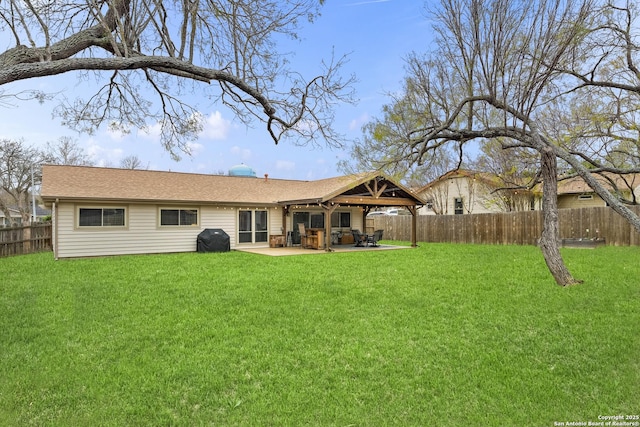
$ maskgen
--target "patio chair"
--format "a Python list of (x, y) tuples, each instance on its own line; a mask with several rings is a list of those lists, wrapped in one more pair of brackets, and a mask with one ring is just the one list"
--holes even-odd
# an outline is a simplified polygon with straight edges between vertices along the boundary
[(374, 231), (373, 235), (368, 235), (367, 238), (367, 245), (371, 244), (372, 246), (377, 247), (378, 245), (378, 241), (382, 239), (383, 231), (385, 230), (380, 229)]
[(355, 229), (351, 231), (354, 239), (355, 245), (356, 246), (362, 246), (366, 243), (366, 239), (364, 235), (360, 232), (360, 230)]
[(305, 248), (309, 247), (308, 242), (305, 226), (303, 223), (298, 223), (298, 229), (299, 229), (301, 248)]

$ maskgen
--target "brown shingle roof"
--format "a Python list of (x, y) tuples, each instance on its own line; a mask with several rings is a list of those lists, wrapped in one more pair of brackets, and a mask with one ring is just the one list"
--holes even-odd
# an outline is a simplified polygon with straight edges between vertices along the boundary
[(273, 204), (283, 201), (326, 200), (325, 196), (339, 193), (352, 187), (353, 183), (369, 179), (376, 174), (357, 174), (312, 181), (306, 181), (258, 178), (157, 171), (72, 166), (44, 165), (43, 170), (43, 179), (41, 193), (43, 200), (48, 202), (56, 199), (141, 201), (166, 202), (212, 202), (226, 204)]
[[(593, 193), (593, 191), (581, 176), (575, 176), (568, 179), (560, 179), (558, 182), (558, 194), (570, 194)], [(606, 175), (613, 181), (619, 190), (624, 191), (629, 191), (629, 186), (634, 189), (640, 185), (640, 174), (633, 174), (621, 175), (609, 173), (603, 173)], [(609, 190), (613, 189), (611, 183), (604, 177), (597, 174), (593, 174), (593, 177), (600, 182), (603, 186)]]
[(473, 180), (477, 180), (489, 187), (497, 188), (504, 187), (513, 187), (513, 185), (506, 184), (498, 175), (487, 172), (480, 172), (462, 169), (455, 169), (457, 170), (452, 170), (444, 174), (415, 191), (419, 194), (424, 192), (451, 178), (468, 178)]

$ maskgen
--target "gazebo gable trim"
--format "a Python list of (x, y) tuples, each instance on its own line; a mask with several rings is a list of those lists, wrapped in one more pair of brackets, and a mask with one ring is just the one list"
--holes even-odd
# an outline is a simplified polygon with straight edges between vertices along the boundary
[[(286, 200), (278, 201), (283, 205), (299, 205), (303, 204), (316, 205), (326, 204), (331, 202), (345, 204), (368, 206), (404, 206), (423, 205), (426, 203), (419, 197), (405, 187), (382, 174), (377, 173), (374, 173), (361, 177), (342, 187), (323, 196), (300, 199)], [(366, 191), (362, 194), (344, 194), (362, 185), (364, 186)], [(383, 194), (391, 191), (394, 196), (384, 196)], [(384, 183), (379, 186), (380, 181)]]

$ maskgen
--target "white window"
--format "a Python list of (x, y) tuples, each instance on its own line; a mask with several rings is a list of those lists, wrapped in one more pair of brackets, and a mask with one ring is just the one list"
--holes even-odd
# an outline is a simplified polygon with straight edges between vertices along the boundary
[(174, 208), (161, 208), (159, 215), (160, 217), (159, 222), (160, 226), (193, 226), (198, 225), (198, 209)]
[(78, 227), (124, 227), (126, 222), (125, 217), (125, 208), (121, 207), (80, 207), (78, 210)]

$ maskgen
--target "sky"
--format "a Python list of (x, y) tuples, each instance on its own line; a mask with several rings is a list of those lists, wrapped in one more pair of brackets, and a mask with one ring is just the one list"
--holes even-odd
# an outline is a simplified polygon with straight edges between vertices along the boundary
[[(13, 102), (9, 105), (0, 105), (0, 138), (21, 139), (31, 146), (45, 146), (47, 142), (55, 142), (62, 136), (73, 138), (97, 166), (118, 167), (122, 159), (128, 156), (137, 156), (145, 167), (155, 170), (165, 170), (195, 173), (226, 173), (234, 165), (245, 164), (254, 169), (258, 177), (268, 174), (270, 178), (313, 180), (342, 175), (337, 166), (338, 161), (349, 158), (349, 147), (354, 140), (362, 137), (362, 126), (375, 117), (381, 117), (381, 107), (390, 101), (388, 94), (401, 89), (404, 72), (404, 59), (411, 51), (424, 52), (430, 49), (429, 45), (431, 28), (425, 13), (425, 3), (419, 0), (327, 0), (321, 10), (321, 16), (312, 23), (305, 23), (301, 29), (299, 41), (284, 48), (294, 54), (290, 58), (292, 68), (309, 79), (319, 74), (321, 60), (330, 58), (333, 51), (337, 57), (347, 53), (349, 59), (342, 72), (345, 77), (354, 74), (357, 80), (353, 87), (357, 101), (354, 105), (345, 104), (337, 106), (335, 129), (346, 137), (345, 149), (330, 149), (320, 142), (321, 147), (298, 147), (286, 142), (275, 145), (260, 122), (249, 128), (235, 119), (232, 113), (221, 105), (210, 105), (202, 113), (206, 118), (206, 125), (199, 138), (191, 144), (192, 156), (183, 155), (181, 161), (175, 161), (162, 147), (156, 135), (135, 131), (128, 135), (111, 132), (104, 126), (92, 135), (81, 134), (60, 125), (60, 119), (52, 117), (55, 100), (40, 104), (34, 101)], [(34, 79), (3, 87), (8, 92), (18, 88), (35, 88), (50, 92), (62, 93), (69, 98), (75, 98), (74, 93), (80, 90), (75, 74)], [(9, 46), (0, 46), (3, 50)]]

